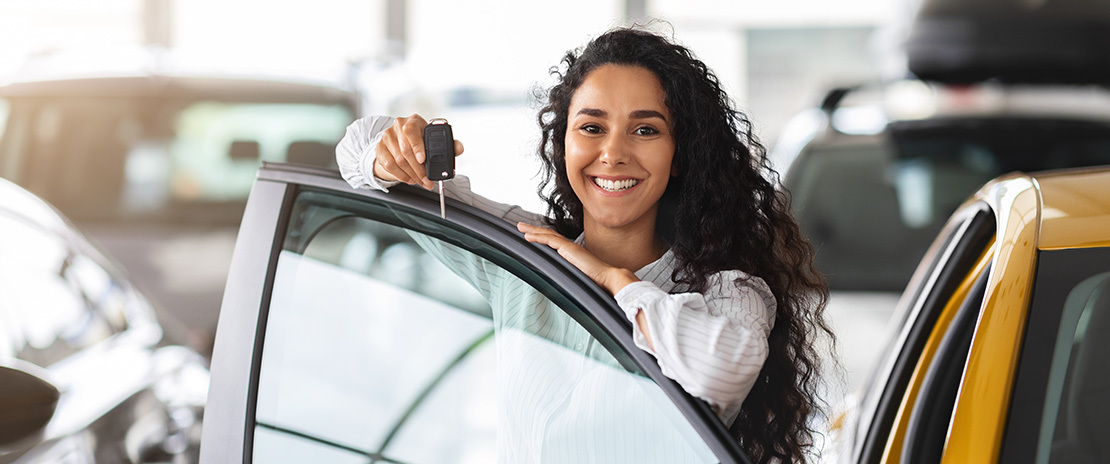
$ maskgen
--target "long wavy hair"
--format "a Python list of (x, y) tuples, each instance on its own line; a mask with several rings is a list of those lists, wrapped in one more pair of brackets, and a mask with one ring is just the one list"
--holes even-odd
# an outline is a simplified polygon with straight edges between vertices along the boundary
[(756, 462), (803, 462), (813, 449), (815, 433), (809, 420), (822, 409), (818, 395), (821, 361), (818, 338), (823, 334), (835, 340), (822, 314), (828, 293), (824, 279), (813, 267), (813, 251), (790, 214), (789, 196), (778, 187), (778, 176), (767, 159), (765, 147), (753, 136), (750, 120), (734, 108), (714, 73), (688, 49), (650, 32), (625, 27), (608, 31), (581, 48), (567, 52), (559, 67), (551, 68), (557, 83), (547, 91), (546, 103), (537, 116), (542, 132), (539, 150), (544, 175), (538, 192), (547, 204), (550, 224), (561, 234), (573, 238), (583, 231), (583, 206), (571, 188), (565, 167), (565, 139), (572, 96), (590, 72), (605, 64), (636, 66), (651, 70), (663, 86), (667, 107), (672, 115), (675, 141), (674, 169), (678, 176), (671, 178), (660, 202), (656, 234), (672, 248), (678, 263), (671, 278), (688, 291), (705, 292), (710, 275), (724, 270), (740, 270), (763, 279), (774, 293), (777, 305), (775, 324), (769, 336), (769, 355), (731, 430), (743, 448)]

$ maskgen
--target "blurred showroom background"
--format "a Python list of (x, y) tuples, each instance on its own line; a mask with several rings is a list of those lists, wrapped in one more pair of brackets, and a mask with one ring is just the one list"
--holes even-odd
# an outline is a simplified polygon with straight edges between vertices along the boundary
[[(718, 75), (738, 106), (749, 113), (764, 144), (773, 145), (786, 121), (801, 109), (817, 104), (827, 88), (873, 81), (885, 76), (905, 74), (898, 46), (901, 28), (914, 8), (915, 0), (851, 0), (835, 3), (806, 0), (771, 2), (712, 0), (570, 0), (562, 2), (491, 0), (322, 0), (313, 2), (126, 0), (84, 2), (76, 0), (0, 1), (0, 83), (28, 67), (28, 62), (61, 52), (85, 54), (89, 62), (78, 64), (90, 70), (132, 47), (148, 45), (169, 48), (178, 60), (222, 70), (290, 75), (327, 80), (355, 80), (366, 92), (363, 113), (406, 114), (413, 111), (452, 116), (439, 97), (448, 92), (471, 88), (494, 92), (496, 106), (514, 103), (523, 108), (520, 124), (507, 128), (456, 124), (457, 137), (467, 143), (467, 153), (490, 159), (531, 153), (535, 134), (531, 91), (547, 87), (549, 67), (556, 65), (564, 52), (613, 26), (662, 19), (651, 26), (693, 49)], [(505, 176), (483, 176), (479, 171), (468, 170), (479, 189), (488, 181), (504, 186)], [(512, 153), (486, 148), (487, 139), (499, 139)], [(534, 185), (528, 175), (508, 178), (508, 185)]]
[[(427, 117), (447, 117), (466, 149), (457, 170), (471, 178), (476, 191), (498, 200), (542, 211), (535, 195), (536, 92), (551, 83), (548, 72), (566, 52), (613, 26), (642, 22), (692, 48), (717, 74), (738, 106), (749, 114), (760, 139), (772, 150), (791, 117), (818, 104), (830, 88), (905, 76), (899, 45), (916, 0), (786, 0), (771, 2), (744, 0), (570, 0), (555, 2), (507, 0), (317, 0), (312, 2), (188, 0), (0, 0), (0, 84), (66, 73), (95, 75), (130, 59), (137, 48), (154, 49), (182, 67), (329, 83), (358, 90), (360, 115), (421, 113)], [(132, 267), (127, 269), (141, 289), (204, 287), (206, 295), (180, 299), (152, 290), (169, 342), (186, 343), (208, 355), (234, 239), (234, 230), (179, 238), (155, 252), (143, 252), (157, 259), (160, 272)], [(876, 317), (837, 320), (844, 350), (870, 350), (855, 334), (876, 332), (885, 324), (886, 312)], [(101, 226), (90, 234), (127, 264), (124, 240)], [(7, 114), (0, 101), (0, 139)]]

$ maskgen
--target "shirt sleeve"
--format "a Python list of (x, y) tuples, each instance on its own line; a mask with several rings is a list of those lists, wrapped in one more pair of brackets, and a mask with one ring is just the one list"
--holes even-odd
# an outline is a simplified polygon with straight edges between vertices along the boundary
[[(641, 281), (630, 284), (617, 293), (616, 300), (634, 326), (633, 337), (636, 344), (656, 358), (664, 375), (673, 379), (689, 393), (706, 401), (726, 424), (731, 424), (737, 416), (743, 401), (754, 385), (768, 353), (768, 336), (773, 326), (776, 303), (773, 295), (763, 280), (739, 271), (724, 271), (711, 276), (708, 292), (669, 294), (650, 282)], [(638, 311), (643, 311), (654, 349), (649, 347), (636, 318)]]
[[(386, 116), (368, 116), (355, 121), (347, 127), (345, 135), (336, 146), (336, 159), (342, 176), (353, 188), (367, 188), (385, 191), (399, 183), (374, 177), (373, 168), (377, 153), (374, 148), (380, 141), (386, 130), (393, 124), (394, 118)], [(452, 179), (444, 182), (444, 195), (475, 207), (513, 224), (523, 222), (533, 225), (544, 225), (544, 216), (524, 210), (519, 206), (500, 203), (484, 197), (472, 191), (469, 179), (461, 174)]]

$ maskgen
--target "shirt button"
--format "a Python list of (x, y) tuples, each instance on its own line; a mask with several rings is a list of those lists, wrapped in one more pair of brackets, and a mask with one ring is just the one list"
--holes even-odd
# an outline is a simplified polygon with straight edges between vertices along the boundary
[(584, 351), (585, 347), (585, 344), (579, 343), (578, 345), (577, 343), (576, 349), (579, 351)]

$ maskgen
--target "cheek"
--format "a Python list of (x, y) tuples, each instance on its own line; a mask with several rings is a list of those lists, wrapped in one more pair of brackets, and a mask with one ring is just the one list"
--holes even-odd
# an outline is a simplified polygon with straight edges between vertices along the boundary
[(589, 152), (587, 147), (579, 141), (573, 141), (568, 137), (565, 146), (564, 163), (572, 184), (575, 182), (576, 177), (581, 176), (581, 170), (585, 168), (590, 162)]

